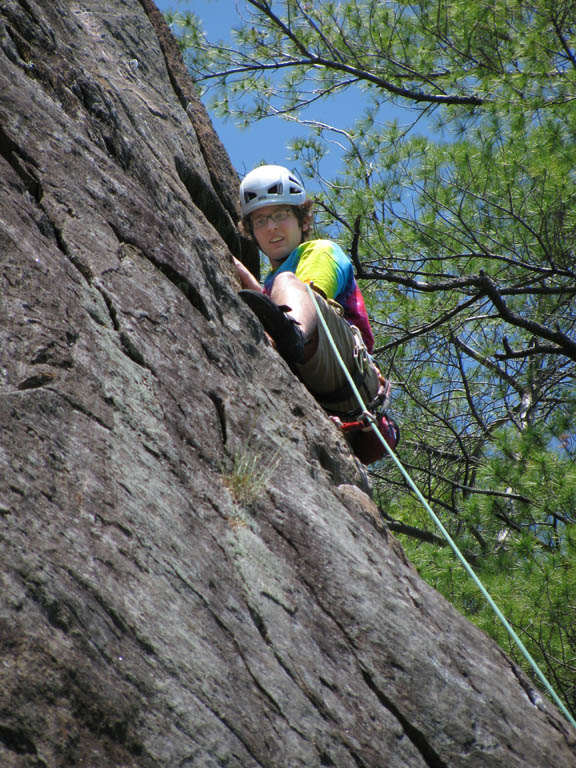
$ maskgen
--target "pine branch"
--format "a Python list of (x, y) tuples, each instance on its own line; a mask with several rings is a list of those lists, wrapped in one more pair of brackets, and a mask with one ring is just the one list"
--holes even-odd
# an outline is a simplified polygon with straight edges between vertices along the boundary
[(303, 43), (295, 32), (272, 11), (271, 3), (254, 0), (247, 0), (249, 4), (255, 7), (271, 20), (297, 48), (308, 66), (322, 66), (334, 71), (339, 71), (355, 77), (363, 81), (369, 82), (390, 93), (418, 103), (427, 103), (449, 105), (459, 105), (480, 106), (486, 101), (476, 96), (468, 96), (429, 94), (419, 91), (402, 88), (385, 79), (364, 70), (336, 60), (313, 54)]

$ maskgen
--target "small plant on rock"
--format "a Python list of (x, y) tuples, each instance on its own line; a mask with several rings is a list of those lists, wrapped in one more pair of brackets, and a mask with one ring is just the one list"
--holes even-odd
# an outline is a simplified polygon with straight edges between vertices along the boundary
[(232, 468), (223, 474), (223, 482), (228, 488), (235, 502), (241, 507), (248, 507), (260, 498), (265, 491), (271, 478), (279, 464), (279, 451), (275, 452), (271, 458), (264, 458), (263, 454), (248, 446), (242, 448), (234, 454)]

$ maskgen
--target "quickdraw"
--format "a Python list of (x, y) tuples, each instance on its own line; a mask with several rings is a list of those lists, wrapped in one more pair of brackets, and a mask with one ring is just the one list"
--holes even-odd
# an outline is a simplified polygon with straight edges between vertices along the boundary
[(386, 413), (385, 408), (388, 401), (392, 384), (379, 373), (380, 385), (378, 395), (368, 408), (350, 420), (334, 415), (329, 416), (330, 420), (341, 429), (352, 451), (363, 464), (370, 465), (382, 459), (387, 453), (386, 449), (372, 427), (373, 424), (378, 430), (388, 445), (393, 449), (397, 446), (400, 438), (400, 431), (396, 422)]

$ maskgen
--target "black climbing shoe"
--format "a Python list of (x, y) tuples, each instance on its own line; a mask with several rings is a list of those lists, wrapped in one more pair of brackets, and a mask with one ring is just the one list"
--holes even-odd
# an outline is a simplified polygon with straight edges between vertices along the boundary
[(275, 342), (278, 352), (290, 366), (303, 361), (305, 340), (298, 323), (286, 313), (292, 309), (287, 306), (280, 306), (274, 303), (266, 294), (253, 290), (243, 289), (237, 293), (256, 315), (259, 319), (265, 330)]

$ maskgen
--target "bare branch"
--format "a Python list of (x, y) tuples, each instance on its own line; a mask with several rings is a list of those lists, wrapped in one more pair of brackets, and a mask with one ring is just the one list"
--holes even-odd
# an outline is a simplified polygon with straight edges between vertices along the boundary
[(576, 361), (576, 342), (558, 329), (553, 330), (535, 321), (520, 316), (512, 311), (508, 306), (504, 300), (494, 281), (489, 277), (482, 273), (479, 277), (481, 281), (483, 293), (489, 297), (498, 311), (501, 318), (512, 325), (525, 329), (537, 337), (541, 337), (553, 342), (562, 350), (565, 355)]
[(566, 55), (572, 64), (575, 69), (576, 67), (576, 58), (561, 30), (556, 17), (552, 18), (552, 22), (555, 32)]
[[(403, 345), (415, 338), (429, 333), (436, 328), (447, 323), (452, 319), (474, 304), (480, 298), (475, 296), (471, 299), (460, 304), (455, 308), (442, 315), (432, 322), (403, 335), (402, 337), (382, 346), (375, 350), (375, 355), (379, 355), (392, 348)], [(364, 277), (369, 277), (369, 275), (364, 275)]]
[(494, 355), (497, 360), (502, 360), (521, 359), (541, 355), (564, 355), (565, 353), (563, 349), (555, 345), (549, 345), (541, 344), (537, 342), (527, 348), (513, 351), (509, 344), (507, 337), (504, 337), (503, 342), (505, 353), (498, 353)]
[(511, 388), (520, 394), (522, 393), (522, 388), (516, 379), (508, 374), (501, 368), (483, 356), (479, 354), (468, 345), (452, 333), (450, 336), (452, 343), (459, 349), (467, 354), (470, 358), (475, 360), (487, 368), (491, 370), (502, 380), (507, 382)]
[(392, 518), (381, 509), (379, 510), (386, 521), (387, 526), (392, 532), (402, 534), (418, 540), (433, 544), (440, 547), (448, 546), (448, 542), (443, 538), (433, 533), (402, 522)]

